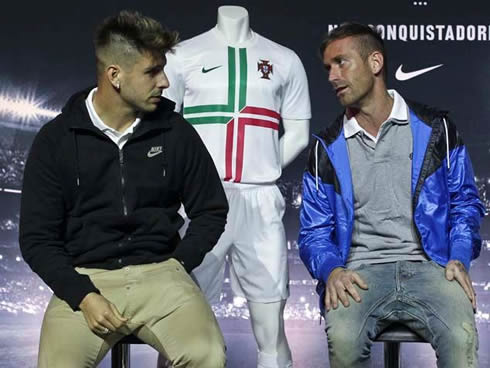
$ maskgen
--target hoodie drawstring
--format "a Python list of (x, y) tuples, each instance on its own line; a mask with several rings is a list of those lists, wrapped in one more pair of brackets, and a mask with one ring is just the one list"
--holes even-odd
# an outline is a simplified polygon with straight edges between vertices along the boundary
[(75, 130), (72, 130), (72, 135), (74, 143), (75, 151), (75, 163), (76, 177), (76, 181), (77, 187), (80, 187), (80, 177), (79, 160), (79, 156), (78, 141), (77, 139)]
[(315, 177), (316, 189), (318, 192), (319, 188), (319, 184), (318, 171), (318, 151), (319, 141), (317, 140), (315, 147)]
[(445, 130), (446, 146), (446, 152), (447, 168), (450, 169), (450, 164), (449, 149), (450, 151), (449, 144), (448, 129), (446, 120), (443, 116), (443, 121)]
[(162, 140), (163, 144), (162, 149), (162, 154), (163, 172), (163, 177), (167, 176), (166, 175), (166, 170), (168, 165), (166, 151), (166, 137), (164, 129), (162, 132)]

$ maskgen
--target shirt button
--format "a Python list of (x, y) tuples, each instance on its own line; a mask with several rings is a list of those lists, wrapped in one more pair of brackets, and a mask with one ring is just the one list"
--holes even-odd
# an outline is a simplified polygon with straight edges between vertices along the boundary
[(119, 244), (118, 242), (118, 246), (120, 249), (123, 245), (124, 244), (120, 242)]
[(130, 237), (129, 235), (127, 238), (128, 241), (131, 241), (132, 239), (131, 235)]
[(122, 259), (118, 259), (118, 263), (121, 264), (122, 264)]

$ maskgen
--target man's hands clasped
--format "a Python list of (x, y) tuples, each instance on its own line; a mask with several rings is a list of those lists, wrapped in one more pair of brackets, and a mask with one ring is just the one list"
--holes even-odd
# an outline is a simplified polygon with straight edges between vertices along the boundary
[(123, 326), (128, 322), (129, 318), (122, 316), (115, 306), (103, 296), (93, 292), (86, 295), (79, 306), (91, 331), (98, 335), (104, 335), (114, 331)]

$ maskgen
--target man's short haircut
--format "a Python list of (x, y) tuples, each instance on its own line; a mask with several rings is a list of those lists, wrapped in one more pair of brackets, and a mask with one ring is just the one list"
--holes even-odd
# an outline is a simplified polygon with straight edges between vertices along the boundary
[(134, 60), (134, 56), (139, 54), (148, 53), (157, 56), (163, 55), (167, 52), (172, 50), (174, 46), (178, 43), (178, 33), (167, 30), (164, 26), (157, 21), (149, 17), (144, 16), (137, 12), (123, 10), (116, 15), (108, 17), (97, 27), (94, 39), (94, 43), (97, 61), (97, 74), (102, 73), (107, 65), (114, 63), (124, 64), (127, 66), (132, 66)]
[(384, 61), (383, 68), (383, 76), (386, 81), (387, 77), (387, 57), (383, 40), (379, 32), (370, 26), (354, 22), (347, 22), (343, 23), (326, 34), (320, 46), (320, 54), (322, 58), (326, 49), (332, 42), (349, 37), (355, 38), (360, 56), (365, 60), (372, 52), (377, 51), (381, 52)]

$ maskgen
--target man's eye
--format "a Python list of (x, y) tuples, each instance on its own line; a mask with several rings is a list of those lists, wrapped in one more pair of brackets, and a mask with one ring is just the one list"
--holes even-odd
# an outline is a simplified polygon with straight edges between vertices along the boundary
[(156, 76), (160, 71), (160, 69), (153, 69), (151, 70), (147, 71), (144, 73), (152, 77)]

